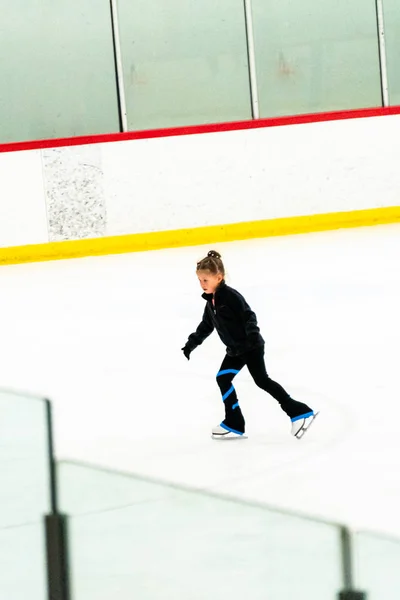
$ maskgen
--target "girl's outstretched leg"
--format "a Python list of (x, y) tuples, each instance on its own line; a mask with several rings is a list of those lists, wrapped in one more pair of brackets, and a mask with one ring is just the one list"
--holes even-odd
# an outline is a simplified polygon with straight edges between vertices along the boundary
[(292, 422), (292, 431), (293, 435), (297, 435), (298, 431), (307, 425), (307, 420), (314, 416), (313, 410), (307, 404), (294, 400), (281, 385), (270, 378), (266, 370), (264, 359), (264, 347), (259, 347), (246, 355), (246, 362), (248, 369), (256, 384), (259, 387), (267, 392), (278, 401), (282, 409), (290, 418)]
[(241, 411), (235, 389), (232, 383), (233, 379), (240, 371), (243, 367), (245, 363), (242, 357), (230, 357), (227, 355), (223, 361), (216, 377), (217, 383), (220, 389), (225, 410), (225, 418), (220, 425), (213, 429), (213, 436), (224, 435), (230, 432), (236, 434), (242, 435), (245, 431), (245, 421)]

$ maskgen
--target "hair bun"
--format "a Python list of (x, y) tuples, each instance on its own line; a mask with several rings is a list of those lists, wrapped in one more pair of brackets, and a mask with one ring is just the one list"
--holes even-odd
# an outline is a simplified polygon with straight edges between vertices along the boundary
[(213, 250), (212, 250), (208, 252), (207, 256), (213, 258), (217, 259), (221, 259), (221, 255), (217, 252)]
[(214, 250), (210, 250), (205, 258), (201, 259), (197, 264), (196, 271), (207, 271), (214, 275), (221, 274), (225, 278), (225, 269), (219, 253)]

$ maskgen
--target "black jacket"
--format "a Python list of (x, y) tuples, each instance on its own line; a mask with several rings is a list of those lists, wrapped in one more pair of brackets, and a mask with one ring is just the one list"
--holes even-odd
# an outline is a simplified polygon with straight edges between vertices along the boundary
[(231, 356), (238, 356), (264, 344), (257, 322), (256, 316), (240, 293), (222, 281), (214, 295), (215, 307), (212, 302), (213, 294), (204, 293), (202, 297), (207, 301), (204, 312), (202, 321), (195, 332), (190, 335), (186, 347), (191, 351), (201, 344), (212, 332), (215, 328), (220, 338), (227, 348), (227, 354)]

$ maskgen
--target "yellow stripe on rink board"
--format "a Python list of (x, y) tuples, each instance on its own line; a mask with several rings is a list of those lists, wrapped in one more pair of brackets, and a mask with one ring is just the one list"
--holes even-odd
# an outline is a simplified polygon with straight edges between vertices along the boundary
[(55, 260), (144, 251), (227, 242), (231, 241), (323, 231), (400, 222), (400, 206), (382, 208), (283, 218), (194, 228), (134, 234), (118, 236), (46, 243), (41, 244), (0, 248), (0, 265), (14, 264)]

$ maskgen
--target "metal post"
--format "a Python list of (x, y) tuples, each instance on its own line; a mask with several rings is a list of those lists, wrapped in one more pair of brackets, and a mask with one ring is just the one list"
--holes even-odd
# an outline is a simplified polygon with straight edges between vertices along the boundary
[(257, 78), (255, 52), (254, 33), (253, 25), (251, 0), (244, 0), (245, 22), (246, 30), (247, 48), (249, 67), (250, 93), (251, 96), (252, 112), (253, 119), (260, 119)]
[(122, 131), (124, 132), (128, 131), (128, 125), (126, 101), (124, 81), (120, 36), (118, 11), (117, 6), (117, 0), (110, 0), (111, 17), (113, 38), (114, 52), (117, 84), (120, 119)]
[(65, 515), (57, 514), (55, 515), (47, 515), (45, 518), (46, 540), (47, 571), (48, 587), (48, 600), (70, 600), (69, 574), (67, 528), (67, 518)]
[(353, 577), (353, 556), (352, 539), (352, 535), (349, 529), (345, 527), (341, 527), (341, 539), (342, 561), (342, 567), (343, 585), (345, 590), (352, 590), (354, 586)]
[(353, 537), (351, 531), (346, 527), (341, 527), (341, 545), (342, 567), (343, 590), (339, 592), (338, 600), (367, 600), (366, 593), (355, 589), (354, 588), (353, 550)]
[(50, 492), (50, 514), (45, 516), (46, 548), (47, 562), (48, 600), (70, 600), (68, 553), (67, 524), (67, 519), (66, 515), (60, 514), (58, 510), (57, 483), (57, 477), (54, 450), (53, 434), (52, 409), (50, 401), (46, 400), (47, 433), (48, 437), (49, 476)]
[(46, 399), (46, 413), (47, 435), (48, 458), (49, 464), (50, 505), (51, 514), (56, 514), (58, 511), (57, 480), (53, 433), (53, 427), (52, 406), (50, 401)]
[(378, 34), (379, 56), (380, 63), (381, 85), (383, 106), (386, 107), (390, 105), (389, 97), (388, 84), (387, 61), (386, 51), (385, 34), (384, 14), (383, 5), (383, 0), (376, 0), (376, 6), (377, 22)]

